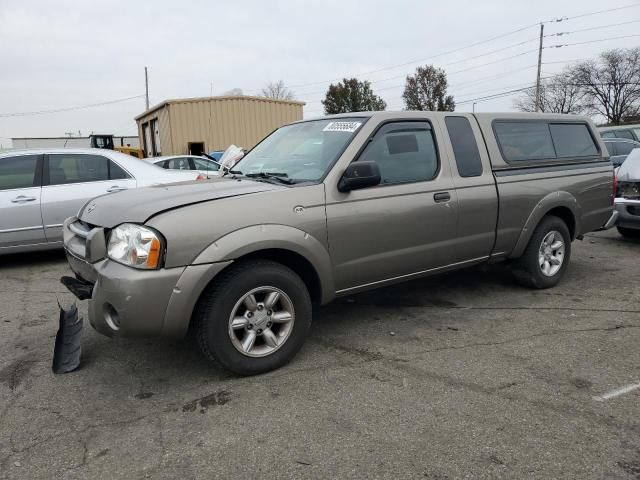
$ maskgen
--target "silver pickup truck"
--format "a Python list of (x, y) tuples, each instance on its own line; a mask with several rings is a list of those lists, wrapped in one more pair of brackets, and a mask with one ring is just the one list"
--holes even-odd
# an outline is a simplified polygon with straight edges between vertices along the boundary
[(64, 243), (75, 278), (65, 284), (81, 298), (89, 298), (89, 319), (94, 328), (106, 335), (157, 335), (179, 337), (192, 330), (204, 355), (238, 374), (255, 374), (276, 368), (288, 362), (301, 347), (311, 324), (312, 303), (325, 304), (336, 297), (485, 262), (510, 261), (518, 282), (537, 289), (555, 286), (568, 267), (572, 241), (590, 231), (613, 226), (613, 170), (602, 141), (587, 117), (540, 114), (475, 114), (444, 112), (367, 112), (333, 116), (289, 124), (273, 132), (224, 175), (209, 181), (157, 186), (95, 198), (64, 223)]

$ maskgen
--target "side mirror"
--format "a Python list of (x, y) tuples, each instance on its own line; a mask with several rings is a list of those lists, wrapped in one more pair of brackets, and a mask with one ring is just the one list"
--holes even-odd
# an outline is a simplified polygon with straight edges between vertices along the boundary
[(348, 166), (338, 184), (338, 190), (344, 193), (352, 190), (364, 188), (380, 184), (381, 180), (380, 170), (377, 163), (373, 161), (357, 161), (352, 163)]

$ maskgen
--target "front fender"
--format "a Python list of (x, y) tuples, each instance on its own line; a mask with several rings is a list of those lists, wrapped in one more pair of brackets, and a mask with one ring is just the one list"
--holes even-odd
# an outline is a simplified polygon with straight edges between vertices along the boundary
[(564, 207), (569, 209), (572, 213), (575, 224), (575, 232), (580, 232), (581, 207), (574, 196), (568, 192), (564, 191), (557, 191), (549, 194), (541, 199), (532, 211), (526, 221), (515, 246), (508, 258), (518, 258), (523, 254), (530, 239), (539, 223), (546, 214), (553, 209), (559, 207)]
[(261, 250), (274, 249), (288, 250), (298, 254), (305, 258), (314, 268), (320, 281), (322, 304), (329, 302), (335, 296), (335, 290), (330, 257), (326, 247), (316, 238), (306, 232), (290, 226), (277, 224), (263, 224), (243, 228), (232, 232), (218, 239), (202, 251), (193, 262), (193, 265), (232, 261), (244, 256)]

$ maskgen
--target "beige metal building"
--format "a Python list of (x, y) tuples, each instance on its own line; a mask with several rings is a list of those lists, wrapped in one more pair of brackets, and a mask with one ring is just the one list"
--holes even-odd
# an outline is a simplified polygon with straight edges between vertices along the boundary
[(221, 96), (168, 100), (162, 102), (136, 117), (142, 147), (147, 157), (165, 155), (197, 154), (220, 150), (225, 150), (231, 143), (246, 149), (251, 148), (272, 131), (284, 124), (302, 119), (304, 102), (275, 100), (260, 97), (238, 96)]

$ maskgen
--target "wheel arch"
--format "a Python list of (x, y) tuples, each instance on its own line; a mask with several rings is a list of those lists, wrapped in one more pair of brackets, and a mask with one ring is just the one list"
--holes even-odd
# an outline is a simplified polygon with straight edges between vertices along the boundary
[(321, 304), (329, 302), (335, 295), (330, 256), (325, 246), (315, 237), (299, 229), (284, 225), (257, 225), (232, 232), (214, 242), (200, 253), (193, 263), (197, 264), (230, 261), (235, 262), (261, 258), (278, 262), (294, 270), (304, 281), (314, 302)]
[(545, 216), (550, 215), (557, 216), (565, 222), (570, 232), (571, 240), (574, 240), (580, 231), (580, 206), (574, 196), (567, 192), (562, 191), (550, 194), (540, 200), (527, 219), (524, 225), (514, 248), (508, 258), (519, 258), (524, 252), (529, 241), (535, 230)]

